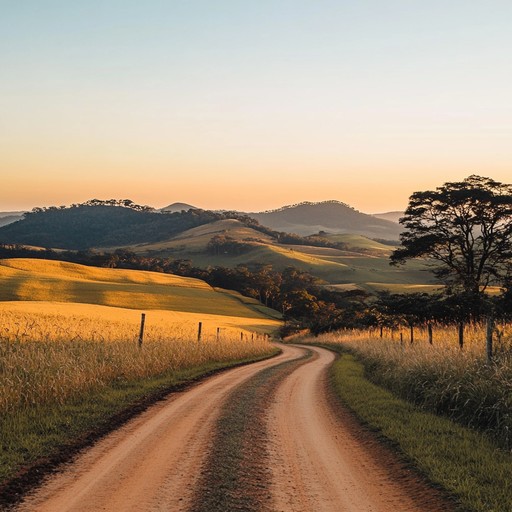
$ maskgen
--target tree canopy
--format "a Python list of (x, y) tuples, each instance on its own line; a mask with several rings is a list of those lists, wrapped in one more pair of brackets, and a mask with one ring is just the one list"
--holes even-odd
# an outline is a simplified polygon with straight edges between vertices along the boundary
[(489, 285), (502, 285), (512, 269), (512, 185), (498, 182), (486, 177), (472, 175), (460, 182), (448, 182), (432, 191), (416, 192), (410, 197), (408, 208), (400, 222), (406, 229), (401, 235), (401, 247), (394, 251), (391, 257), (392, 263), (397, 264), (412, 258), (426, 258), (433, 262), (435, 275), (453, 290), (477, 295), (483, 293)]

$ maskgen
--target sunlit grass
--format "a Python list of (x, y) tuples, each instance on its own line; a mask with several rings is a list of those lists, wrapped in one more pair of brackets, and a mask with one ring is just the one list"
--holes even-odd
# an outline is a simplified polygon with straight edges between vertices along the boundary
[(343, 331), (327, 334), (318, 338), (319, 342), (340, 345), (353, 352), (364, 363), (367, 375), (372, 381), (385, 387), (398, 395), (428, 410), (445, 415), (458, 422), (486, 433), (503, 447), (510, 449), (512, 445), (512, 327), (498, 324), (495, 334), (495, 358), (491, 364), (487, 363), (485, 352), (485, 325), (472, 325), (465, 328), (464, 350), (459, 350), (457, 327), (434, 328), (433, 344), (429, 345), (427, 329), (414, 329), (414, 343), (410, 343), (409, 332), (403, 329), (401, 343), (399, 331), (385, 331), (382, 339), (377, 332), (359, 331)]
[(30, 407), (50, 402), (63, 403), (72, 396), (88, 390), (98, 389), (112, 381), (140, 379), (179, 369), (201, 366), (207, 363), (257, 357), (270, 351), (270, 345), (259, 332), (250, 332), (222, 322), (223, 317), (203, 319), (201, 342), (197, 341), (199, 315), (174, 315), (170, 312), (151, 312), (147, 314), (143, 346), (138, 348), (140, 313), (123, 309), (75, 304), (41, 304), (27, 303), (0, 304), (0, 412), (12, 412), (21, 407)]
[(156, 310), (167, 310), (203, 314), (233, 316), (260, 319), (268, 319), (268, 314), (262, 312), (256, 305), (230, 294), (216, 290), (202, 280), (155, 272), (117, 269), (98, 268), (58, 261), (19, 258), (0, 260), (0, 301), (49, 301), (95, 304), (139, 310), (149, 309)]
[[(39, 302), (0, 302), (0, 484), (12, 478), (24, 468), (59, 453), (62, 447), (72, 447), (91, 432), (108, 430), (111, 418), (131, 410), (135, 404), (170, 391), (175, 387), (218, 369), (267, 357), (278, 352), (265, 336), (278, 323), (271, 319), (235, 317), (153, 310), (146, 312), (146, 326), (142, 347), (138, 346), (140, 311), (86, 304)], [(198, 342), (198, 321), (202, 322), (202, 339)]]
[(388, 440), (432, 482), (446, 489), (455, 499), (454, 504), (446, 504), (446, 510), (465, 512), (503, 512), (512, 510), (512, 486), (510, 478), (511, 454), (496, 449), (495, 445), (479, 433), (439, 416), (422, 410), (408, 402), (398, 398), (392, 393), (368, 381), (362, 364), (344, 350), (340, 344), (330, 344), (342, 353), (332, 368), (331, 380), (334, 391), (349, 408), (367, 425)]

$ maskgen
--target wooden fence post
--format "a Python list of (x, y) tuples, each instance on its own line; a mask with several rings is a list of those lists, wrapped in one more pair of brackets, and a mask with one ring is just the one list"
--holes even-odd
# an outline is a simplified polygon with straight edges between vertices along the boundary
[(198, 332), (197, 341), (199, 342), (201, 341), (202, 327), (202, 322), (199, 322), (198, 327)]
[(243, 340), (243, 338), (244, 336), (242, 331), (240, 334), (240, 338), (242, 342)]
[(432, 324), (429, 322), (427, 326), (428, 334), (428, 340), (430, 345), (434, 344), (433, 343), (433, 331)]
[(463, 350), (464, 342), (464, 322), (462, 321), (460, 321), (458, 327), (458, 336), (459, 346), (460, 350)]
[(486, 348), (487, 360), (489, 363), (492, 362), (493, 356), (493, 339), (494, 323), (494, 319), (492, 313), (487, 319), (486, 342)]
[(145, 324), (145, 313), (142, 313), (141, 316), (141, 321), (139, 334), (138, 343), (139, 348), (141, 348), (143, 343), (144, 332)]
[(216, 338), (218, 342), (220, 338), (220, 329), (218, 326), (216, 332)]

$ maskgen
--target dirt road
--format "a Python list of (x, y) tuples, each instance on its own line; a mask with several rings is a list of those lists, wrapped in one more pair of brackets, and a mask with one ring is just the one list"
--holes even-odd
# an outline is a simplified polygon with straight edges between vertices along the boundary
[[(234, 473), (226, 473), (230, 479), (240, 480), (240, 492), (247, 486), (248, 475), (258, 474), (257, 490), (262, 498), (236, 509), (222, 504), (222, 496), (217, 499), (216, 510), (270, 510), (292, 512), (320, 511), (371, 512), (435, 510), (421, 507), (405, 486), (394, 483), (386, 468), (387, 461), (372, 456), (333, 411), (326, 394), (326, 370), (335, 357), (326, 350), (312, 347), (313, 357), (291, 364), (282, 364), (303, 357), (306, 352), (303, 348), (286, 346), (277, 358), (234, 369), (211, 378), (156, 405), (95, 445), (26, 499), (16, 510), (41, 512), (152, 511), (181, 511), (200, 510), (198, 503), (215, 469), (224, 466), (223, 453), (211, 445), (220, 439), (216, 433), (225, 428), (222, 423), (232, 402), (240, 401), (237, 414), (247, 417), (239, 432), (240, 442), (262, 456), (256, 460), (262, 472), (242, 474), (244, 465)], [(246, 419), (254, 413), (265, 428), (255, 431), (253, 422)], [(252, 382), (251, 395), (240, 392)], [(222, 488), (222, 482), (215, 482), (216, 487)]]
[(316, 355), (314, 360), (293, 372), (278, 389), (270, 408), (268, 417), (270, 437), (270, 466), (272, 470), (272, 493), (274, 500), (273, 511), (313, 512), (391, 512), (436, 510), (439, 506), (433, 503), (427, 504), (427, 500), (432, 500), (428, 489), (419, 489), (416, 485), (406, 489), (395, 482), (388, 467), (396, 464), (386, 456), (393, 458), (391, 453), (380, 453), (378, 457), (367, 449), (354, 434), (354, 426), (335, 413), (328, 397), (326, 371), (334, 359), (334, 354), (328, 350), (314, 348)]

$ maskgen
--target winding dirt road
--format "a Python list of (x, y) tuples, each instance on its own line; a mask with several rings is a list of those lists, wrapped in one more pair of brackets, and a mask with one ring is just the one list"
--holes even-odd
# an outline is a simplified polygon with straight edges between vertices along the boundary
[[(227, 404), (237, 396), (235, 392), (257, 376), (275, 366), (278, 373), (285, 362), (303, 358), (308, 349), (283, 345), (283, 353), (276, 358), (233, 369), (208, 379), (186, 391), (171, 395), (89, 449), (28, 497), (16, 510), (44, 512), (190, 511), (197, 496), (201, 472), (207, 461), (219, 417)], [(259, 502), (243, 510), (270, 510), (288, 512), (333, 511), (344, 512), (416, 512), (435, 509), (422, 507), (403, 484), (398, 485), (390, 477), (386, 461), (373, 456), (353, 434), (353, 427), (344, 425), (327, 400), (326, 373), (335, 356), (327, 350), (310, 347), (313, 356), (290, 369), (261, 400), (265, 405), (264, 416), (266, 444), (255, 448), (267, 454), (264, 463), (269, 476), (261, 485), (265, 504), (263, 508)]]
[(329, 402), (325, 376), (327, 369), (334, 360), (334, 354), (328, 350), (314, 348), (316, 356), (310, 363), (299, 368), (288, 377), (278, 389), (269, 411), (269, 430), (271, 437), (272, 494), (274, 498), (274, 510), (300, 512), (320, 511), (331, 512), (370, 512), (405, 511), (409, 512), (425, 510), (424, 506), (419, 507), (407, 493), (389, 477), (386, 466), (388, 461), (375, 459), (353, 434), (351, 427), (342, 422)]

